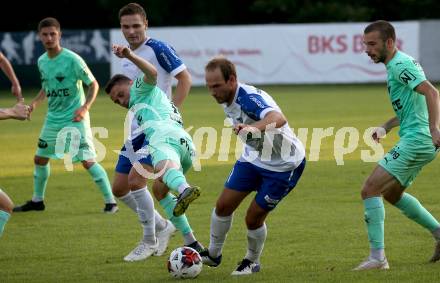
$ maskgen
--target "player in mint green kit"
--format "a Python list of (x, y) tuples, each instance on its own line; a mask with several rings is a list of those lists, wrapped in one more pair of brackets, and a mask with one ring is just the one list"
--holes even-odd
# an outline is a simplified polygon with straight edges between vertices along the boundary
[[(116, 55), (121, 58), (127, 58), (144, 73), (134, 81), (123, 75), (114, 75), (107, 84), (105, 90), (109, 95), (112, 101), (123, 107), (130, 109), (129, 113), (135, 117), (141, 129), (145, 135), (145, 139), (149, 141), (147, 148), (151, 156), (155, 175), (150, 174), (145, 170), (147, 166), (136, 161), (129, 175), (129, 180), (134, 170), (146, 178), (156, 178), (163, 183), (174, 192), (179, 195), (175, 205), (165, 205), (166, 214), (178, 218), (184, 214), (190, 203), (199, 197), (201, 190), (197, 187), (192, 187), (187, 183), (184, 173), (192, 166), (192, 158), (195, 152), (191, 137), (183, 128), (180, 113), (170, 102), (163, 91), (156, 86), (157, 70), (152, 64), (142, 58), (126, 47), (114, 45), (113, 50)], [(154, 206), (145, 210), (147, 220), (142, 224), (150, 226), (152, 242), (154, 243), (155, 234), (154, 229)], [(185, 223), (176, 223), (176, 227), (182, 230), (189, 229), (188, 223), (185, 217)], [(152, 243), (149, 254), (153, 254), (158, 247)], [(142, 188), (134, 188), (137, 190)]]
[[(39, 23), (38, 32), (46, 51), (38, 60), (38, 65), (42, 82), (42, 88), (37, 96), (30, 105), (31, 111), (47, 97), (48, 101), (48, 112), (39, 138), (37, 151), (34, 160), (35, 165), (34, 176), (34, 190), (32, 199), (23, 205), (14, 208), (14, 212), (23, 212), (32, 210), (41, 211), (45, 209), (44, 198), (47, 183), (50, 173), (49, 158), (61, 159), (67, 151), (71, 154), (73, 162), (81, 161), (83, 166), (92, 177), (104, 198), (105, 203), (104, 212), (113, 214), (118, 209), (112, 193), (108, 177), (103, 167), (95, 161), (96, 154), (93, 144), (88, 111), (97, 95), (99, 86), (83, 59), (73, 52), (60, 46), (61, 32), (59, 22), (53, 18), (45, 18)], [(83, 83), (88, 86), (87, 98), (84, 94)]]
[[(9, 108), (0, 108), (0, 120), (9, 119), (26, 120), (29, 114), (29, 107), (26, 105), (24, 105), (22, 99), (20, 99), (18, 103), (13, 107)], [(8, 222), (13, 210), (13, 203), (7, 194), (0, 189), (0, 237), (2, 236), (6, 223)], [(17, 94), (22, 98), (20, 90)], [(21, 89), (18, 82), (18, 89)]]
[[(10, 119), (25, 120), (29, 117), (29, 106), (24, 105), (20, 84), (10, 63), (6, 57), (0, 52), (0, 68), (5, 74), (8, 78), (12, 84), (11, 91), (16, 97), (18, 102), (14, 107), (8, 108), (0, 108), (0, 120)], [(6, 224), (9, 220), (13, 210), (13, 203), (7, 194), (0, 189), (0, 238), (2, 235)]]
[(388, 93), (396, 115), (374, 131), (372, 138), (377, 141), (393, 128), (400, 126), (399, 134), (400, 140), (384, 157), (373, 171), (364, 184), (361, 193), (363, 199), (365, 211), (365, 218), (370, 246), (370, 256), (353, 270), (384, 269), (389, 269), (389, 265), (385, 255), (384, 246), (384, 226), (385, 212), (382, 197), (397, 208), (407, 217), (431, 232), (436, 242), (434, 253), (430, 261), (435, 262), (440, 259), (440, 224), (421, 204), (416, 198), (405, 192), (406, 188), (410, 186), (422, 167), (430, 162), (436, 157), (440, 143), (439, 120), (439, 92), (426, 78), (422, 69), (416, 60), (395, 48), (396, 36), (393, 26), (385, 21), (377, 21), (364, 28), (364, 43), (366, 47), (366, 52), (375, 63), (384, 63), (387, 70), (387, 77)]

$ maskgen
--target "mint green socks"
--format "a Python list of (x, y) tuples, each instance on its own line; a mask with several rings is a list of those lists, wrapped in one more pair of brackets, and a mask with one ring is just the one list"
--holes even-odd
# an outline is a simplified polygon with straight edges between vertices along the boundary
[(181, 231), (182, 235), (186, 236), (185, 235), (192, 232), (192, 230), (185, 215), (182, 215), (176, 218), (173, 214), (173, 210), (175, 206), (176, 202), (176, 199), (172, 194), (168, 193), (165, 198), (159, 201), (160, 204), (163, 208), (168, 218), (173, 224), (177, 229)]
[(165, 173), (162, 178), (164, 183), (166, 184), (169, 189), (179, 194), (179, 187), (183, 184), (187, 184), (186, 179), (182, 171), (179, 170), (174, 168), (169, 168)]
[(88, 169), (89, 174), (91, 175), (94, 181), (98, 187), (104, 198), (106, 204), (107, 203), (115, 203), (110, 184), (107, 174), (103, 167), (98, 163), (96, 163)]
[[(96, 163), (87, 170), (99, 188), (101, 192), (104, 197), (106, 203), (115, 203), (110, 184), (107, 174), (103, 167), (100, 164)], [(32, 200), (33, 202), (43, 201), (45, 193), (47, 182), (50, 175), (50, 163), (44, 166), (39, 165), (35, 165), (34, 174), (34, 190)]]
[[(365, 219), (367, 227), (370, 247), (373, 252), (379, 252), (383, 253), (384, 245), (384, 226), (385, 212), (382, 197), (372, 197), (364, 200), (365, 212)], [(419, 201), (408, 193), (404, 193), (399, 201), (394, 205), (400, 209), (405, 216), (419, 224), (433, 233), (440, 230), (440, 225), (438, 221), (421, 205)]]
[(380, 197), (372, 197), (364, 200), (365, 216), (365, 221), (367, 226), (368, 236), (370, 244), (371, 249), (384, 249), (384, 227), (385, 211), (382, 198)]
[(2, 210), (0, 210), (0, 237), (1, 237), (4, 230), (4, 227), (8, 221), (10, 217), (10, 214)]
[(425, 228), (432, 232), (440, 227), (439, 223), (421, 204), (416, 198), (407, 193), (404, 193), (399, 201), (394, 205), (400, 209), (405, 216), (419, 224)]
[(36, 202), (43, 201), (47, 183), (48, 179), (50, 175), (50, 163), (47, 163), (49, 164), (43, 166), (41, 165), (36, 165), (35, 163), (34, 172), (34, 190), (33, 194), (32, 201)]

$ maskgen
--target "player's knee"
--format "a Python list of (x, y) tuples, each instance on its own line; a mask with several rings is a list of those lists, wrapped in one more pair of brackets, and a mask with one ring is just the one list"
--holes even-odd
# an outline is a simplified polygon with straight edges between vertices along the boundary
[(146, 186), (146, 183), (144, 178), (142, 178), (135, 176), (131, 176), (128, 181), (128, 186), (129, 190), (134, 190), (142, 188)]
[(371, 196), (372, 195), (376, 195), (375, 190), (376, 192), (374, 184), (368, 179), (364, 182), (361, 192), (361, 195), (362, 199), (365, 199)]
[(388, 194), (384, 193), (383, 196), (384, 199), (388, 202), (392, 204), (395, 204), (397, 202), (395, 198), (392, 196)]
[(82, 166), (87, 170), (91, 168), (95, 163), (95, 161), (87, 160), (83, 161), (82, 162)]
[(124, 196), (125, 195), (129, 192), (128, 184), (125, 184), (125, 186), (119, 183), (113, 183), (112, 188), (112, 192), (114, 196), (119, 198)]
[(245, 219), (246, 225), (249, 230), (253, 230), (257, 229), (263, 225), (264, 223), (264, 219), (255, 218), (248, 214)]
[(216, 204), (215, 212), (217, 216), (225, 217), (228, 216), (232, 215), (233, 211), (233, 210), (230, 205), (220, 200), (218, 200)]
[(0, 210), (2, 210), (10, 214), (12, 213), (14, 205), (12, 201), (7, 197), (2, 197), (0, 194)]
[(401, 198), (403, 193), (401, 192), (397, 192), (389, 190), (390, 191), (385, 191), (383, 194), (384, 199), (388, 202), (393, 205), (397, 203)]
[(361, 194), (361, 198), (364, 199), (366, 199), (368, 196), (367, 190), (366, 192), (363, 188), (360, 193)]
[(153, 184), (153, 193), (155, 198), (159, 201), (165, 198), (169, 191), (168, 187), (161, 181), (158, 179), (156, 179)]
[(12, 201), (8, 201), (5, 206), (4, 209), (4, 211), (8, 212), (10, 215), (13, 211), (14, 205)]
[(112, 191), (113, 195), (119, 198), (124, 196), (130, 192), (128, 185), (128, 174), (126, 174), (116, 171), (114, 177), (112, 185)]

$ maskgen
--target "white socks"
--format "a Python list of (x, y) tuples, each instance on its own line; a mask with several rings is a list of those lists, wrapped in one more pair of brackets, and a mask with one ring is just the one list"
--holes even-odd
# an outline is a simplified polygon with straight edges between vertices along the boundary
[(166, 228), (167, 224), (167, 220), (162, 217), (157, 211), (158, 210), (154, 210), (155, 225), (155, 229), (156, 233), (163, 231)]
[(139, 220), (143, 227), (143, 241), (148, 244), (152, 245), (156, 244), (155, 225), (155, 216), (154, 203), (150, 193), (147, 193), (147, 188), (144, 188), (131, 192), (137, 204), (137, 212)]
[(214, 208), (211, 216), (210, 235), (209, 254), (213, 257), (217, 257), (221, 255), (223, 246), (228, 232), (231, 228), (232, 224), (233, 215), (222, 217), (217, 215)]
[(132, 210), (136, 213), (137, 213), (137, 205), (136, 201), (133, 196), (133, 195), (130, 190), (126, 195), (123, 196), (118, 198), (118, 199), (124, 203)]
[[(222, 250), (227, 234), (231, 227), (232, 223), (233, 215), (221, 217), (216, 214), (214, 209), (211, 216), (210, 237), (209, 252), (210, 256), (214, 257), (218, 257), (222, 254)], [(267, 231), (266, 224), (262, 224), (264, 225), (254, 230), (248, 230), (247, 238), (248, 240), (248, 247), (247, 252), (245, 258), (255, 263), (259, 263), (261, 254), (262, 252), (267, 235)]]
[(265, 239), (266, 241), (267, 231), (266, 224), (262, 224), (264, 225), (254, 230), (248, 230), (248, 236), (247, 234), (248, 242), (248, 249), (245, 258), (248, 259), (253, 262), (258, 263), (259, 263), (260, 258), (264, 245)]
[[(135, 199), (131, 191), (125, 195), (124, 196), (117, 198), (121, 201), (127, 205), (133, 212), (137, 213), (137, 204)], [(155, 231), (156, 233), (161, 231), (165, 228), (167, 224), (166, 219), (165, 219), (155, 210), (154, 209), (155, 215), (154, 214), (155, 220)], [(151, 198), (151, 194), (148, 190), (148, 189), (145, 188), (146, 194), (150, 195), (149, 198)]]

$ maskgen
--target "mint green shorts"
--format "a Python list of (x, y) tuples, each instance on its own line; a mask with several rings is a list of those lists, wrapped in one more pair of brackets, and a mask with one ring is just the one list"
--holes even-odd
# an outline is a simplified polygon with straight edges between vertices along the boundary
[(176, 163), (181, 165), (181, 168), (184, 174), (191, 168), (192, 164), (192, 160), (195, 154), (195, 148), (193, 144), (192, 139), (186, 131), (183, 129), (172, 135), (174, 137), (158, 136), (153, 136), (149, 141), (148, 147), (152, 160), (153, 166), (155, 166), (161, 161), (166, 160), (170, 160)]
[(79, 122), (71, 122), (56, 124), (48, 122), (45, 122), (42, 128), (39, 139), (36, 154), (37, 156), (55, 159), (62, 159), (67, 152), (71, 157), (72, 162), (88, 160), (96, 158), (95, 147), (94, 149), (92, 134), (89, 121), (87, 120)]
[(398, 180), (403, 187), (409, 187), (424, 166), (433, 160), (434, 160), (438, 152), (430, 140), (423, 141), (405, 140), (400, 140), (389, 152), (385, 154), (384, 158), (379, 161), (379, 165)]

